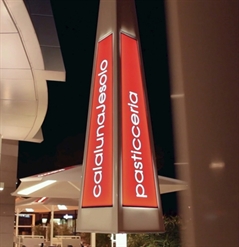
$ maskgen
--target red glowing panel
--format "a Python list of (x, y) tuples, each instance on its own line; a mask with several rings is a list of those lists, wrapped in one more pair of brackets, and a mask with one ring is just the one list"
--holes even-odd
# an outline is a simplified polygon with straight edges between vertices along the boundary
[(113, 64), (112, 45), (112, 35), (109, 35), (98, 43), (98, 47), (96, 61), (93, 90), (90, 121), (88, 144), (86, 156), (86, 166), (83, 191), (82, 207), (91, 207), (112, 206), (113, 174), (112, 160), (113, 142), (113, 102), (112, 95), (113, 89), (112, 85), (113, 81), (112, 64)]
[(144, 207), (158, 207), (156, 192), (154, 172), (154, 165), (152, 157), (146, 108), (145, 95), (142, 78), (140, 59), (138, 45), (136, 40), (124, 34), (121, 34), (121, 72), (122, 86), (121, 90), (122, 124), (122, 202), (123, 206)]

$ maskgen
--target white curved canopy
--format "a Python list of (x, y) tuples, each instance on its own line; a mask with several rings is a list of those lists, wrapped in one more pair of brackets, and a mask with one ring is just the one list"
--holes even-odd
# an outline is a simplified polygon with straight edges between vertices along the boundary
[[(82, 177), (82, 165), (77, 165), (75, 166), (67, 167), (49, 172), (28, 177), (22, 178), (20, 179), (21, 183), (17, 189), (11, 194), (14, 196), (40, 197), (63, 198), (80, 198), (80, 188)], [(187, 189), (187, 184), (180, 180), (166, 177), (162, 176), (158, 176), (159, 186), (161, 194), (173, 192), (180, 191)]]
[[(41, 132), (41, 128), (47, 109), (48, 97), (46, 80), (52, 80), (65, 81), (65, 75), (64, 66), (50, 70), (45, 67), (54, 67), (47, 64), (42, 43), (47, 39), (42, 38), (44, 33), (40, 35), (36, 33), (37, 22), (33, 25), (31, 14), (28, 11), (23, 0), (0, 0), (0, 133), (4, 139), (41, 142), (43, 139)], [(63, 58), (58, 54), (55, 58), (50, 61), (57, 64)], [(54, 20), (52, 15), (50, 21)]]
[[(78, 209), (79, 199), (77, 198), (51, 198), (42, 197), (38, 198), (26, 198), (28, 199), (20, 198), (16, 198), (15, 205), (15, 212), (29, 212), (28, 209), (29, 208), (35, 211), (32, 212), (39, 212), (37, 213), (44, 212), (57, 211), (76, 210)], [(67, 208), (62, 209), (57, 205), (63, 205)]]

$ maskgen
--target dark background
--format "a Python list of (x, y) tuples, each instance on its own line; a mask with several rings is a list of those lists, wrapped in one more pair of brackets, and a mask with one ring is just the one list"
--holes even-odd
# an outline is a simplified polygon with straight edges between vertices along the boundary
[[(99, 1), (95, 0), (51, 0), (52, 7), (66, 71), (66, 82), (57, 82), (47, 81), (49, 102), (46, 116), (42, 127), (44, 140), (41, 144), (24, 142), (20, 142), (19, 147), (18, 178), (29, 176), (34, 174), (72, 165), (82, 164), (83, 156), (88, 106), (94, 50)], [(159, 175), (171, 177), (175, 178), (173, 140), (170, 97), (170, 90), (167, 48), (166, 27), (164, 7), (164, 1), (154, 0), (135, 0), (136, 6), (145, 74), (155, 148)], [(170, 193), (162, 196), (162, 201), (164, 213), (177, 212), (176, 193)]]

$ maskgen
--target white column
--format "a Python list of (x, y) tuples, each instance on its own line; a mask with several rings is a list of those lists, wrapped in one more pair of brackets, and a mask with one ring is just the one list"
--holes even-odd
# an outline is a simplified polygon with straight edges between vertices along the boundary
[(17, 171), (18, 157), (18, 141), (6, 140), (2, 139), (0, 142), (1, 143), (0, 154), (0, 182), (4, 183), (4, 189), (0, 193), (0, 246), (13, 246), (14, 221), (15, 213), (15, 197), (11, 196), (11, 194), (16, 188)]
[(51, 216), (50, 225), (51, 229), (50, 230), (50, 244), (52, 247), (53, 243), (53, 237), (54, 223), (54, 209), (53, 211), (54, 206), (51, 206)]
[(32, 235), (35, 235), (34, 229), (35, 227), (35, 214), (32, 214)]
[(16, 217), (15, 230), (15, 235), (17, 238), (18, 234), (19, 222), (19, 211), (17, 208)]
[(96, 247), (96, 233), (91, 233), (91, 247)]

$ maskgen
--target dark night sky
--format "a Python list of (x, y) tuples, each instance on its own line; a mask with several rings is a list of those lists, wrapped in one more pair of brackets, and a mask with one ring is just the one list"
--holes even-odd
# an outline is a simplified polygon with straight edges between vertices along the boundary
[[(48, 109), (42, 128), (43, 129), (44, 141), (40, 144), (21, 142), (19, 146), (18, 178), (20, 178), (42, 172), (53, 170), (59, 167), (63, 167), (82, 163), (88, 106), (94, 50), (99, 0), (51, 0), (54, 15), (66, 71), (66, 82), (47, 81), (49, 102)], [(174, 157), (170, 103), (170, 95), (167, 54), (167, 48), (164, 5), (164, 1), (154, 0), (136, 0), (136, 5), (145, 73), (154, 141), (156, 151), (161, 168), (159, 174), (171, 177), (175, 177), (174, 166), (173, 167)], [(165, 195), (165, 203), (172, 202), (166, 209), (174, 209), (175, 201), (175, 195)]]

